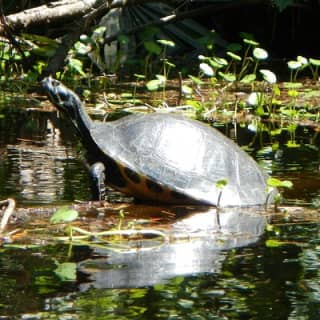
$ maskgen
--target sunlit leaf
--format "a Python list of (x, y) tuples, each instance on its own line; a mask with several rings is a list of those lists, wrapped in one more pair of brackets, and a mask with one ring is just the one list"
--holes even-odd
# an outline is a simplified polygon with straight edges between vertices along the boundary
[(279, 188), (281, 187), (286, 188), (291, 188), (293, 187), (293, 183), (291, 181), (287, 180), (281, 180), (273, 177), (269, 177), (267, 181), (268, 186)]
[(175, 43), (174, 42), (170, 40), (161, 39), (156, 41), (162, 45), (172, 47), (176, 46), (175, 45)]
[(222, 179), (218, 181), (215, 183), (217, 189), (222, 189), (228, 184), (228, 180), (226, 179)]
[(188, 96), (192, 94), (193, 90), (191, 87), (184, 85), (182, 85), (181, 90), (181, 91), (183, 95), (187, 95)]
[(145, 79), (145, 75), (140, 74), (136, 74), (135, 72), (134, 77), (137, 79)]
[(273, 248), (275, 248), (283, 246), (289, 244), (286, 242), (274, 239), (267, 239), (265, 243), (266, 247)]
[(225, 80), (229, 82), (233, 82), (236, 81), (236, 77), (235, 74), (229, 73), (218, 72), (219, 76), (223, 78)]
[(237, 61), (241, 61), (242, 60), (241, 56), (238, 55), (233, 53), (234, 52), (228, 51), (226, 54), (233, 59)]
[(57, 268), (54, 270), (55, 274), (59, 277), (61, 281), (75, 281), (77, 277), (77, 272), (76, 274), (77, 268), (77, 267), (76, 263), (70, 262), (66, 262), (64, 263), (58, 264)]
[(240, 81), (241, 83), (248, 84), (253, 82), (254, 80), (255, 82), (256, 76), (255, 74), (248, 74), (244, 76)]
[(89, 45), (87, 45), (79, 41), (77, 42), (76, 42), (74, 46), (77, 53), (81, 55), (85, 55), (89, 53), (91, 49), (91, 46)]
[(212, 67), (208, 64), (206, 63), (202, 63), (199, 65), (200, 69), (203, 73), (204, 74), (209, 77), (212, 77), (214, 75), (214, 71)]
[(51, 223), (54, 224), (60, 223), (71, 222), (77, 219), (78, 217), (78, 213), (76, 210), (68, 208), (69, 207), (63, 207), (59, 209), (58, 209), (52, 216), (50, 220)]
[(266, 69), (262, 69), (258, 71), (262, 74), (264, 80), (271, 84), (273, 84), (277, 82), (277, 78), (275, 74), (271, 71)]
[(228, 64), (227, 60), (223, 58), (218, 57), (214, 57), (211, 59), (219, 65), (223, 66), (227, 66)]
[(254, 48), (253, 52), (253, 56), (257, 59), (260, 60), (264, 60), (268, 58), (268, 52), (265, 50), (261, 48), (257, 47), (258, 48)]
[(204, 83), (200, 78), (190, 75), (187, 76), (197, 85), (200, 85)]
[(262, 104), (264, 100), (264, 94), (260, 92), (254, 92), (250, 93), (247, 99), (248, 104), (252, 106), (257, 106)]
[(83, 64), (81, 60), (74, 58), (70, 58), (68, 61), (68, 67), (75, 71), (81, 75), (84, 76), (86, 76), (85, 72), (83, 70)]
[(319, 59), (309, 58), (309, 60), (310, 64), (311, 64), (318, 67), (320, 66), (320, 60)]
[(154, 91), (158, 90), (163, 87), (166, 81), (166, 78), (164, 76), (160, 75), (156, 75), (157, 79), (154, 79), (147, 82), (146, 86), (149, 91)]
[(242, 40), (244, 41), (243, 42), (252, 46), (257, 46), (260, 44), (252, 39), (248, 39), (246, 38)]
[(308, 59), (302, 56), (297, 56), (297, 61), (301, 63), (303, 65), (307, 65), (308, 63)]
[(293, 70), (301, 68), (302, 64), (302, 63), (298, 61), (292, 61), (294, 60), (290, 61), (287, 63), (287, 64), (289, 68), (289, 69)]

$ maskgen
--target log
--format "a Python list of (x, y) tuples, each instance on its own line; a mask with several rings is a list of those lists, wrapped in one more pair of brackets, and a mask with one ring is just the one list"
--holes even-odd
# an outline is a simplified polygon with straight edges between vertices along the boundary
[[(83, 16), (91, 11), (96, 9), (102, 6), (106, 3), (105, 0), (87, 0), (83, 1), (73, 0), (62, 0), (30, 9), (17, 13), (9, 15), (5, 17), (6, 23), (10, 28), (13, 33), (17, 32), (24, 29), (24, 30), (36, 25), (47, 24), (61, 20), (70, 20), (75, 18), (78, 16)], [(0, 35), (4, 35), (6, 30), (4, 23), (0, 23)]]
[(122, 7), (149, 2), (157, 2), (154, 0), (81, 0), (83, 1), (75, 0), (59, 0), (45, 5), (25, 10), (24, 11), (9, 15), (5, 17), (5, 23), (0, 20), (0, 35), (5, 35), (7, 27), (10, 27), (11, 32), (16, 33), (22, 30), (25, 32), (27, 29), (38, 25), (49, 24), (63, 20), (68, 21), (74, 20), (78, 17), (82, 17), (90, 19), (90, 15), (95, 16), (96, 12), (107, 12), (113, 8)]

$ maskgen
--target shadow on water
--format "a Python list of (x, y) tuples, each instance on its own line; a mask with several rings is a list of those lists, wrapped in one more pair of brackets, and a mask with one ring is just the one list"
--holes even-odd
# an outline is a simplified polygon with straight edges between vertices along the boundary
[[(318, 319), (320, 307), (320, 275), (319, 226), (320, 216), (318, 209), (292, 208), (272, 217), (256, 210), (225, 210), (218, 213), (212, 208), (142, 206), (134, 204), (97, 208), (87, 208), (81, 211), (80, 225), (87, 230), (108, 230), (119, 227), (119, 209), (126, 212), (121, 228), (150, 228), (163, 232), (166, 236), (164, 240), (153, 236), (104, 239), (103, 244), (92, 239), (88, 242), (61, 243), (48, 240), (48, 233), (59, 233), (49, 225), (49, 217), (55, 209), (39, 207), (45, 204), (55, 205), (80, 200), (88, 201), (90, 197), (88, 175), (81, 161), (81, 149), (68, 123), (60, 120), (55, 112), (44, 112), (2, 107), (0, 111), (0, 198), (11, 197), (16, 199), (20, 208), (11, 229), (17, 229), (16, 242), (2, 244), (0, 260), (0, 319), (41, 319), (259, 319)], [(229, 124), (219, 128), (244, 146), (250, 145), (250, 152), (269, 173), (294, 182), (295, 188), (284, 193), (289, 203), (320, 204), (319, 139), (314, 130), (298, 127), (295, 138), (296, 147), (288, 147), (286, 134), (280, 139), (276, 150), (270, 147), (274, 142), (270, 134), (249, 131), (245, 126)], [(39, 211), (46, 213), (40, 217)]]

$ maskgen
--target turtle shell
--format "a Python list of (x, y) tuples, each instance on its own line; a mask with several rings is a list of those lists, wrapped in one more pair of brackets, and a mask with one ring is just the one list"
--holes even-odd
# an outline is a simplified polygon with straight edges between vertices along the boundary
[[(90, 131), (94, 142), (105, 157), (104, 161), (107, 168), (107, 175), (111, 180), (115, 177), (120, 182), (110, 183), (119, 190), (137, 197), (166, 202), (179, 203), (186, 201), (196, 202), (214, 205), (225, 206), (242, 206), (261, 205), (265, 203), (267, 196), (266, 176), (252, 158), (242, 150), (232, 141), (219, 132), (208, 125), (176, 115), (156, 113), (145, 115), (130, 115), (119, 120), (107, 123), (94, 122)], [(217, 183), (223, 179), (227, 180), (227, 184), (222, 190), (217, 187)]]

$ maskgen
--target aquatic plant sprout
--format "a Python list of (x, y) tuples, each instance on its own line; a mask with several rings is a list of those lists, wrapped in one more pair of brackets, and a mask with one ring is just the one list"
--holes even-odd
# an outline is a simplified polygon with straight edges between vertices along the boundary
[(268, 58), (268, 52), (265, 50), (261, 48), (258, 47), (253, 49), (253, 54), (254, 58), (256, 58), (258, 60), (264, 60)]
[(271, 71), (266, 69), (262, 69), (258, 71), (262, 74), (263, 79), (267, 82), (271, 84), (273, 84), (277, 82), (277, 78), (275, 74)]
[(214, 71), (212, 67), (206, 63), (202, 62), (204, 63), (200, 63), (199, 67), (203, 74), (209, 77), (212, 77), (214, 75)]

